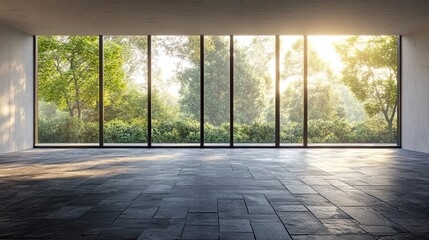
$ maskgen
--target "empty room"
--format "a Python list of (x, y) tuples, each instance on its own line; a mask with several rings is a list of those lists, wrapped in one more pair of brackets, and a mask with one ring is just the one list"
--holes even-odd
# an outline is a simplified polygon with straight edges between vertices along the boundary
[(400, 1), (396, 0), (309, 0), (305, 1), (279, 0), (90, 0), (0, 0), (0, 239), (64, 240), (77, 239), (140, 240), (144, 239), (373, 240), (429, 239), (429, 2), (425, 0)]

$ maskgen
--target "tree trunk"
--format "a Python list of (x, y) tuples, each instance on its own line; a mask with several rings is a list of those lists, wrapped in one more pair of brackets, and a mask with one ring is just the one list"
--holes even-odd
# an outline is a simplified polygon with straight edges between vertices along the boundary
[(388, 128), (389, 138), (391, 142), (394, 142), (395, 141), (394, 137), (393, 126), (393, 118), (389, 120), (388, 121)]
[(72, 119), (74, 117), (74, 113), (73, 109), (70, 104), (69, 100), (66, 98), (66, 101), (70, 116)]
[(78, 114), (78, 119), (81, 119), (82, 115), (82, 111), (79, 103), (77, 108)]

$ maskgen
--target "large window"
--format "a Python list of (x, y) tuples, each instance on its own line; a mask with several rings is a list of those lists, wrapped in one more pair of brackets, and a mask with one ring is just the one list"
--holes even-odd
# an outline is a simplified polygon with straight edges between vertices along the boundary
[(344, 146), (397, 146), (399, 129), (398, 40), (398, 36), (38, 36), (37, 41), (37, 127), (36, 144), (42, 146), (72, 144), (100, 146), (204, 146), (210, 147), (227, 146), (306, 147), (339, 145)]
[(160, 143), (165, 144), (198, 144), (200, 141), (200, 36), (155, 36), (152, 40), (153, 57), (152, 64), (152, 135), (154, 144)]
[(99, 142), (99, 84), (99, 41), (98, 37), (88, 36), (40, 36), (38, 40), (38, 110), (37, 142), (40, 144), (51, 143), (69, 143), (90, 144)]
[(333, 143), (337, 144), (350, 143), (397, 143), (396, 119), (398, 103), (397, 96), (397, 36), (309, 36), (308, 42), (308, 143)]
[(234, 38), (234, 143), (241, 144), (249, 144), (262, 143), (274, 146), (275, 138), (275, 36), (239, 36)]
[(148, 108), (147, 88), (148, 84), (147, 79), (147, 37), (143, 36), (104, 36), (104, 84), (105, 88), (104, 93), (104, 142), (111, 145), (129, 143), (146, 145), (148, 132), (148, 123), (147, 119), (148, 115), (147, 106)]
[(204, 127), (204, 139), (205, 145), (214, 145), (216, 146), (229, 145), (230, 141), (230, 100), (231, 96), (230, 91), (230, 36), (205, 36), (204, 41), (204, 118), (205, 122)]
[(280, 76), (280, 144), (286, 146), (302, 146), (303, 140), (304, 105), (304, 38), (301, 36), (280, 36), (280, 62), (279, 66)]

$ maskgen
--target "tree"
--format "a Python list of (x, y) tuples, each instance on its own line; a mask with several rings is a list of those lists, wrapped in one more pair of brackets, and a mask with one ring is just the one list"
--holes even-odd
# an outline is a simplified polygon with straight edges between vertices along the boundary
[[(336, 118), (343, 118), (345, 115), (344, 106), (340, 100), (339, 93), (335, 90), (333, 86), (336, 80), (334, 75), (329, 65), (320, 58), (315, 50), (314, 50), (309, 43), (308, 48), (308, 106), (309, 120), (332, 120)], [(282, 119), (287, 119), (293, 122), (303, 122), (303, 77), (304, 73), (303, 66), (303, 57), (304, 51), (303, 40), (301, 39), (295, 42), (290, 49), (284, 56), (283, 64), (281, 74), (281, 80), (289, 84), (281, 94), (281, 109)]]
[[(40, 36), (38, 39), (38, 67), (39, 94), (40, 98), (45, 101), (55, 103), (60, 110), (64, 110), (68, 112), (70, 117), (83, 118), (84, 112), (89, 120), (94, 121), (97, 115), (98, 101), (98, 88), (99, 54), (98, 37), (84, 36)], [(122, 49), (120, 45), (116, 44), (106, 44), (104, 51), (105, 56), (111, 60), (106, 62), (104, 66), (105, 84), (105, 106), (110, 104), (109, 97), (112, 92), (120, 91), (125, 87), (124, 78)]]
[(381, 113), (384, 119), (387, 124), (390, 140), (394, 141), (394, 122), (398, 104), (397, 93), (397, 36), (383, 36), (369, 37), (355, 36), (347, 39), (340, 43), (336, 44), (336, 50), (340, 55), (344, 65), (342, 72), (342, 80), (350, 89), (358, 100), (364, 103), (366, 113), (371, 117)]
[[(264, 120), (268, 106), (269, 92), (273, 90), (270, 73), (267, 71), (270, 57), (273, 56), (274, 44), (270, 45), (267, 38), (255, 38), (251, 41), (251, 45), (246, 47), (235, 47), (234, 52), (234, 108), (236, 109), (233, 121), (249, 124), (255, 121)], [(206, 122), (219, 126), (223, 123), (229, 122), (229, 104), (230, 100), (229, 89), (229, 38), (217, 36), (205, 36), (205, 47), (204, 72), (205, 84), (204, 89), (206, 93), (204, 101)], [(168, 44), (170, 48), (174, 46), (174, 49), (179, 52), (180, 57), (189, 61), (188, 67), (183, 68), (179, 71), (178, 80), (181, 85), (181, 97), (180, 104), (182, 110), (192, 116), (193, 119), (199, 119), (199, 112), (194, 111), (199, 108), (200, 76), (199, 37), (188, 37), (188, 41), (183, 41), (177, 44)]]

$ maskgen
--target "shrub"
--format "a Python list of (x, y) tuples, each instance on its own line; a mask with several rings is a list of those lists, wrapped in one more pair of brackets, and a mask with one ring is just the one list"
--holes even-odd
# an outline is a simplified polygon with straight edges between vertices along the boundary
[[(378, 119), (370, 119), (364, 122), (349, 123), (344, 119), (339, 118), (331, 121), (323, 120), (309, 120), (308, 133), (310, 143), (384, 143), (395, 142), (390, 140), (387, 128)], [(40, 118), (38, 124), (39, 131), (38, 136), (39, 143), (98, 143), (98, 122), (84, 122), (76, 118), (70, 118), (61, 114), (51, 118)], [(153, 122), (152, 136), (155, 143), (200, 143), (200, 123), (195, 120), (176, 119), (171, 121)], [(113, 120), (105, 123), (104, 133), (105, 143), (147, 143), (147, 124), (143, 121), (136, 121), (126, 122), (122, 120)], [(234, 123), (234, 142), (239, 143), (273, 143), (275, 135), (275, 123), (256, 122), (251, 125)], [(303, 123), (287, 122), (282, 124), (280, 131), (281, 143), (301, 143), (303, 139)], [(206, 122), (205, 127), (205, 143), (229, 143), (229, 122), (216, 127)]]

